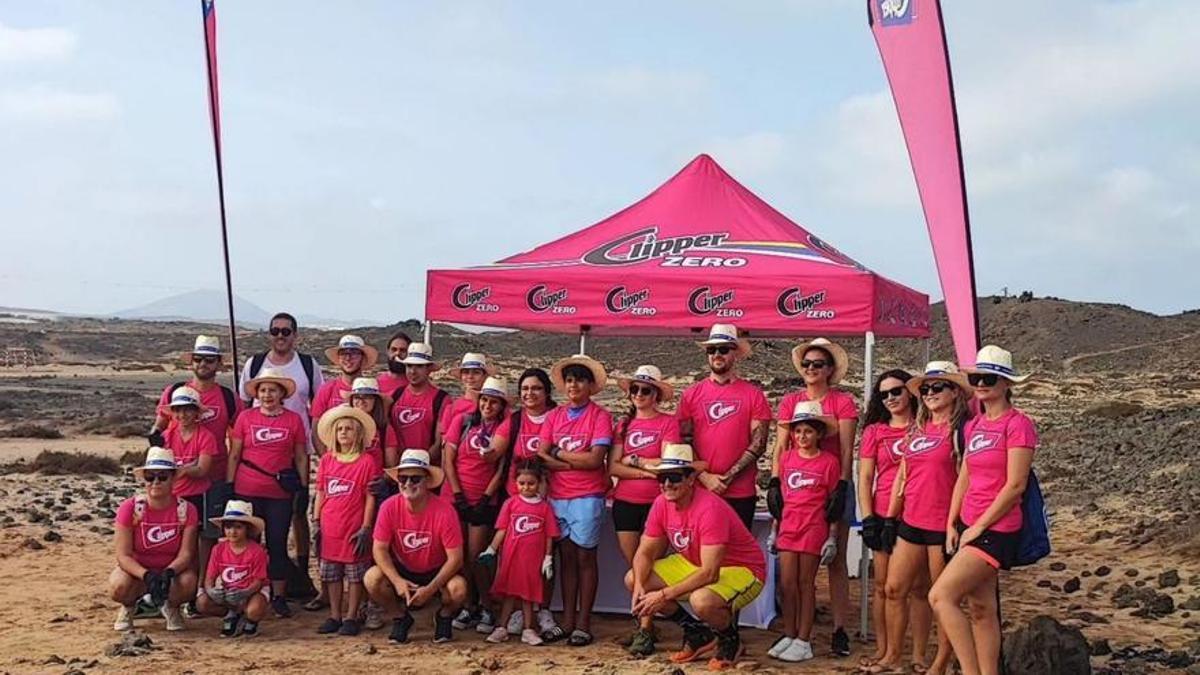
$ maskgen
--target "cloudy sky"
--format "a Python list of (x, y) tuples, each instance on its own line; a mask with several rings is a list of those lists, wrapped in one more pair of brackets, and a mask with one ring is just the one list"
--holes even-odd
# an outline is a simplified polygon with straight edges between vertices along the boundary
[[(876, 271), (940, 297), (929, 247), (903, 142), (861, 0), (521, 2), (218, 2), (226, 186), (237, 293), (266, 308), (384, 322), (421, 314), (425, 269), (485, 263), (590, 225), (646, 194), (700, 152), (708, 152), (733, 175), (793, 219)], [(944, 9), (959, 103), (980, 293), (1029, 289), (1040, 295), (1124, 303), (1161, 314), (1200, 307), (1200, 229), (1196, 228), (1200, 193), (1200, 27), (1194, 2), (1172, 0), (1019, 2), (947, 2)], [(199, 1), (116, 3), (0, 0), (0, 305), (87, 312), (110, 312), (188, 290), (222, 287), (214, 167), (207, 113)]]

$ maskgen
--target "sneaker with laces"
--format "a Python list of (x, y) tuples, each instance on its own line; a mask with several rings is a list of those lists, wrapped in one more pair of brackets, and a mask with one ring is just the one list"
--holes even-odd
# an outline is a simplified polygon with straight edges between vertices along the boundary
[(468, 608), (462, 608), (452, 621), (452, 625), (454, 629), (461, 630), (466, 630), (474, 626), (478, 623), (478, 616), (474, 615)]
[(114, 630), (119, 631), (127, 631), (133, 629), (133, 619), (136, 609), (136, 605), (130, 605), (126, 606), (122, 606), (118, 608), (117, 615), (113, 625)]
[(486, 609), (481, 609), (478, 615), (478, 622), (476, 626), (476, 632), (486, 635), (490, 634), (495, 627), (495, 620), (492, 612)]
[(508, 637), (507, 627), (497, 626), (489, 633), (485, 639), (487, 642), (496, 644), (506, 642), (509, 636)]
[(543, 635), (557, 626), (556, 622), (550, 610), (543, 608), (537, 612), (538, 633)]
[(247, 638), (253, 638), (259, 635), (257, 622), (246, 621), (241, 625), (240, 635)]
[(653, 654), (656, 648), (654, 635), (650, 631), (642, 629), (638, 629), (633, 635), (627, 650), (631, 655), (639, 657), (646, 657)]
[(355, 636), (359, 634), (360, 630), (360, 623), (355, 619), (344, 619), (337, 635), (344, 636)]
[(222, 620), (222, 625), (220, 635), (226, 638), (233, 637), (237, 634), (241, 616), (235, 612), (229, 611)]
[(717, 637), (716, 653), (709, 661), (707, 666), (709, 671), (722, 671), (734, 667), (738, 659), (743, 655), (745, 650), (740, 640), (736, 625), (730, 630), (721, 632)]
[(172, 607), (164, 605), (162, 609), (162, 614), (166, 623), (166, 630), (171, 631), (181, 631), (185, 629), (184, 619), (179, 607)]
[(199, 618), (201, 615), (196, 606), (195, 601), (191, 601), (184, 604), (181, 609), (185, 619), (192, 619)]
[(812, 659), (814, 656), (810, 642), (800, 639), (794, 639), (786, 649), (781, 652), (777, 658), (786, 662), (800, 662)]
[(368, 602), (365, 612), (365, 618), (364, 627), (368, 630), (377, 630), (383, 627), (384, 623), (382, 613), (378, 605), (372, 602)]
[(388, 639), (392, 642), (403, 644), (408, 642), (408, 634), (415, 620), (407, 613), (404, 617), (393, 620), (393, 625)]
[(834, 631), (832, 638), (832, 652), (835, 656), (842, 657), (850, 655), (851, 651), (851, 647), (849, 637), (843, 628), (839, 627)]
[(285, 598), (281, 596), (275, 596), (271, 601), (271, 607), (277, 618), (290, 618), (292, 615), (292, 611)]
[(784, 635), (777, 640), (769, 649), (766, 654), (770, 657), (778, 659), (783, 652), (791, 645), (794, 639), (788, 636)]
[(506, 626), (507, 631), (509, 635), (520, 635), (523, 631), (524, 620), (523, 611), (518, 609), (512, 612)]
[(452, 629), (453, 625), (452, 621), (450, 617), (444, 617), (439, 614), (435, 614), (435, 628), (433, 642), (439, 644), (451, 641), (453, 637)]
[(316, 632), (319, 634), (333, 634), (338, 632), (341, 628), (343, 624), (343, 621), (331, 617), (324, 620), (324, 622), (317, 628)]
[(684, 663), (699, 660), (711, 654), (717, 649), (718, 643), (716, 635), (706, 626), (700, 625), (684, 631), (682, 649), (670, 655), (670, 660), (674, 663)]
[(534, 646), (539, 646), (545, 643), (544, 642), (537, 632), (531, 628), (527, 629), (523, 629), (521, 633), (521, 642), (527, 645)]

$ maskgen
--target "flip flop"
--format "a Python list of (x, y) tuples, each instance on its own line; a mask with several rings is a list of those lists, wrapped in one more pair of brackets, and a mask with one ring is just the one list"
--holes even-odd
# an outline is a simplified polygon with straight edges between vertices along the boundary
[(903, 666), (893, 666), (883, 665), (879, 663), (874, 663), (868, 666), (860, 666), (857, 672), (872, 675), (899, 675), (907, 672)]
[(567, 645), (574, 647), (581, 647), (589, 645), (593, 642), (594, 638), (591, 634), (580, 629), (576, 629), (571, 634), (567, 641)]

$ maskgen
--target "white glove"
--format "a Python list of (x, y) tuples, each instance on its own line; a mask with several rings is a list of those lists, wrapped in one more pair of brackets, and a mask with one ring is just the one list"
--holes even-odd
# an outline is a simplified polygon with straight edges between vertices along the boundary
[(778, 554), (777, 539), (777, 535), (774, 529), (772, 529), (769, 535), (766, 543), (768, 552), (772, 554)]
[(830, 536), (823, 545), (821, 551), (820, 564), (824, 566), (830, 565), (836, 556), (838, 551), (835, 536)]
[(547, 579), (553, 578), (553, 555), (546, 555), (543, 560), (541, 571), (542, 575)]
[(477, 558), (478, 562), (485, 565), (490, 565), (494, 563), (496, 559), (497, 553), (493, 547), (490, 545), (482, 552), (481, 552)]

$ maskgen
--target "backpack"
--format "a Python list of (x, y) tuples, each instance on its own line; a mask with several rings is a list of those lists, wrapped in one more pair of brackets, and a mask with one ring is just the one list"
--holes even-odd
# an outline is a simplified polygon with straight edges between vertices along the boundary
[[(134, 496), (133, 515), (133, 525), (136, 526), (140, 524), (148, 507), (148, 499), (146, 495), (140, 493)], [(187, 518), (187, 508), (189, 504), (185, 499), (176, 497), (177, 502), (176, 507), (178, 520), (180, 525), (185, 525)]]
[(1021, 503), (1023, 522), (1019, 535), (1018, 553), (1012, 567), (1032, 565), (1048, 555), (1051, 551), (1049, 535), (1050, 523), (1045, 504), (1044, 496), (1035, 472), (1031, 469)]
[[(315, 395), (314, 386), (314, 374), (315, 364), (311, 356), (303, 353), (297, 352), (302, 367), (305, 373), (308, 383), (308, 398), (311, 403)], [(267, 358), (268, 352), (262, 352), (253, 356), (250, 362), (249, 379), (255, 378), (262, 368)]]
[[(237, 409), (235, 395), (233, 391), (223, 385), (218, 384), (223, 397), (228, 422), (232, 425), (235, 418)], [(178, 389), (189, 384), (186, 382), (178, 382), (171, 386), (168, 393), (168, 398)]]

